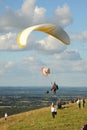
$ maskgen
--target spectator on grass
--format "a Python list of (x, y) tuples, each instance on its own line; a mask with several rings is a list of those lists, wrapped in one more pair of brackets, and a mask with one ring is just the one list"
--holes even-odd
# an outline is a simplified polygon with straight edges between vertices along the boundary
[(80, 108), (81, 108), (81, 100), (79, 98), (77, 101), (77, 107)]
[(83, 126), (80, 130), (87, 130), (87, 124)]
[(51, 109), (52, 117), (55, 118), (56, 113), (57, 115), (57, 111), (56, 107), (55, 107), (53, 102), (52, 101)]
[(6, 121), (8, 116), (6, 112), (5, 114), (4, 117), (5, 115), (5, 119)]
[(81, 107), (84, 108), (85, 102), (85, 101), (82, 97), (81, 102)]
[(57, 104), (57, 108), (60, 109), (62, 108), (61, 100), (60, 99), (56, 101), (58, 102), (55, 104)]

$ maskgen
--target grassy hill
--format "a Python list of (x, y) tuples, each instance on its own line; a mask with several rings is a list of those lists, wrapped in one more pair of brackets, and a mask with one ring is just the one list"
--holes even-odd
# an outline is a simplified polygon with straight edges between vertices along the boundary
[(70, 104), (63, 106), (63, 109), (59, 110), (58, 108), (57, 114), (55, 118), (56, 119), (53, 119), (50, 111), (50, 107), (38, 109), (39, 110), (34, 110), (27, 112), (22, 113), (20, 114), (9, 116), (7, 121), (4, 120), (4, 118), (1, 118), (0, 121), (0, 130), (78, 130), (85, 124), (87, 124), (87, 99), (86, 101), (85, 108), (81, 109), (79, 109), (78, 110), (77, 105), (76, 103)]

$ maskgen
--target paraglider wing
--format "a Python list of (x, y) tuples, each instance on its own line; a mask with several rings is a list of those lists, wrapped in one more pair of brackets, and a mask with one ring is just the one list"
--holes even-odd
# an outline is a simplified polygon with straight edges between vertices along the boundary
[(32, 31), (40, 31), (48, 34), (63, 42), (64, 44), (69, 45), (70, 44), (70, 40), (68, 34), (59, 26), (57, 26), (53, 24), (39, 24), (41, 25), (37, 25), (29, 27), (23, 30), (18, 36), (17, 41), (19, 45), (19, 46), (24, 47), (26, 46), (28, 37)]
[(48, 68), (42, 67), (41, 69), (42, 73), (44, 76), (48, 76), (50, 73), (50, 68)]

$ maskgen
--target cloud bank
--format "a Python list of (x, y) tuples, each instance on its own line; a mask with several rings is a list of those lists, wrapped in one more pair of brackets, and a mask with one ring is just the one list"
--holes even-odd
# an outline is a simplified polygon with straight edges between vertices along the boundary
[[(36, 0), (24, 0), (21, 6), (17, 10), (13, 9), (9, 6), (4, 7), (2, 12), (0, 14), (0, 52), (2, 55), (2, 52), (7, 51), (5, 56), (3, 57), (8, 56), (8, 51), (12, 51), (17, 53), (17, 51), (21, 53), (22, 52), (24, 51), (24, 53), (20, 55), (24, 56), (23, 57), (22, 59), (19, 55), (16, 59), (20, 59), (21, 60), (11, 60), (10, 58), (5, 63), (3, 58), (3, 60), (0, 56), (0, 84), (5, 85), (28, 85), (32, 85), (34, 82), (34, 85), (45, 85), (49, 85), (48, 80), (47, 78), (43, 77), (42, 77), (40, 69), (42, 66), (46, 66), (51, 68), (51, 73), (50, 80), (54, 81), (55, 79), (62, 85), (72, 85), (73, 87), (72, 83), (74, 83), (74, 85), (82, 85), (86, 86), (87, 84), (87, 79), (86, 81), (87, 73), (87, 61), (82, 60), (79, 49), (77, 48), (71, 48), (68, 46), (66, 46), (59, 41), (55, 39), (50, 36), (38, 33), (39, 32), (33, 33), (32, 33), (28, 39), (28, 43), (26, 47), (24, 48), (20, 48), (17, 43), (17, 39), (18, 33), (24, 29), (25, 28), (34, 25), (42, 23), (54, 23), (61, 26), (65, 29), (66, 28), (70, 25), (73, 24), (73, 19), (71, 9), (68, 4), (64, 4), (61, 6), (57, 6), (57, 7), (49, 18), (47, 18), (46, 13), (47, 13), (47, 9), (43, 7), (39, 7), (36, 3)], [(71, 41), (71, 45), (73, 46), (73, 42), (77, 42), (77, 44), (81, 45), (86, 43), (87, 41), (87, 30), (84, 31), (76, 34), (71, 34), (68, 30)], [(4, 3), (0, 3), (1, 7)], [(27, 55), (26, 52), (30, 52)], [(32, 53), (33, 51), (34, 53), (33, 55)], [(36, 82), (36, 78), (37, 76), (37, 80)], [(31, 55), (29, 55), (30, 53), (31, 52)], [(9, 54), (13, 55), (12, 53)], [(22, 55), (25, 54), (25, 56)], [(14, 55), (13, 58), (14, 59)], [(39, 83), (40, 80), (40, 84)]]

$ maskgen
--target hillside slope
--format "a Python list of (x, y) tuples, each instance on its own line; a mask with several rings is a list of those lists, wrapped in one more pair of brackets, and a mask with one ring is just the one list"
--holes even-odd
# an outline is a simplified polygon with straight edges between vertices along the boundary
[(4, 120), (4, 118), (1, 118), (0, 121), (0, 130), (77, 130), (83, 126), (85, 124), (87, 124), (87, 99), (86, 101), (85, 108), (81, 109), (78, 109), (76, 103), (71, 104), (63, 106), (63, 109), (59, 110), (59, 108), (56, 116), (55, 119), (53, 119), (50, 111), (50, 107), (38, 109), (39, 110), (35, 110), (23, 113), (15, 115), (9, 116), (7, 121)]

